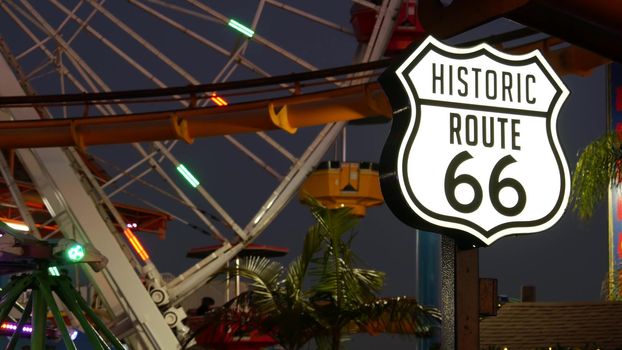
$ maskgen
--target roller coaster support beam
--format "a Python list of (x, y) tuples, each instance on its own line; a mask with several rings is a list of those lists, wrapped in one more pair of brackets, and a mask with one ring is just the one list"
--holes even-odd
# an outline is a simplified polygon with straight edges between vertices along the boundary
[(316, 93), (295, 96), (272, 100), (237, 104), (222, 107), (196, 108), (140, 114), (100, 117), (91, 117), (67, 119), (27, 120), (4, 122), (0, 123), (0, 148), (29, 148), (75, 146), (82, 148), (90, 145), (115, 144), (173, 139), (181, 139), (191, 144), (196, 137), (212, 136), (271, 130), (280, 128), (293, 134), (298, 128), (326, 124), (339, 121), (347, 121), (374, 116), (383, 116), (389, 118), (392, 114), (389, 102), (377, 83), (372, 83)]

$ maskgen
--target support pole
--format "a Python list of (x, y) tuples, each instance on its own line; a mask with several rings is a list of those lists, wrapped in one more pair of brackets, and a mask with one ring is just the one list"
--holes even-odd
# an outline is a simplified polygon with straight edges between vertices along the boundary
[(17, 276), (5, 289), (7, 294), (2, 295), (2, 301), (0, 304), (0, 323), (6, 320), (11, 310), (16, 304), (17, 300), (24, 290), (26, 290), (30, 285), (32, 278), (28, 275)]
[(16, 348), (18, 341), (20, 337), (20, 331), (22, 330), (30, 316), (32, 310), (32, 306), (33, 300), (31, 295), (26, 306), (22, 313), (21, 317), (17, 325), (16, 330), (10, 339), (8, 343), (5, 348), (5, 350), (12, 350)]
[[(96, 350), (104, 350), (102, 343), (100, 338), (83, 313), (76, 300), (74, 295), (69, 292), (69, 288), (66, 287), (63, 282), (60, 282), (60, 278), (65, 278), (61, 276), (56, 282), (53, 287), (54, 291), (60, 298), (67, 307), (74, 315), (78, 320), (89, 340), (90, 345)], [(71, 286), (71, 282), (67, 279), (66, 283)]]
[(64, 344), (66, 349), (77, 350), (77, 349), (71, 338), (66, 326), (60, 310), (55, 301), (52, 295), (51, 288), (48, 275), (46, 274), (47, 270), (42, 270), (45, 272), (37, 271), (34, 274), (39, 286), (39, 292), (46, 302), (53, 317), (56, 323), (56, 326), (61, 335)]
[(479, 267), (478, 260), (480, 251), (476, 248), (464, 250), (457, 246), (456, 253), (456, 340), (458, 350), (479, 349)]
[(478, 249), (462, 249), (457, 246), (455, 240), (443, 235), (441, 245), (441, 311), (443, 320), (441, 331), (441, 338), (442, 350), (470, 350), (479, 348), (479, 266), (478, 261), (479, 253)]
[(455, 311), (456, 293), (455, 266), (456, 252), (455, 241), (450, 237), (443, 235), (441, 239), (441, 310), (442, 317), (441, 336), (441, 350), (456, 350), (456, 345)]
[(87, 302), (83, 299), (81, 295), (66, 282), (62, 288), (70, 295), (72, 295), (74, 299), (86, 314), (97, 329), (108, 341), (116, 350), (123, 350), (124, 348), (118, 339), (108, 328), (104, 323), (90, 307)]
[(34, 288), (32, 289), (33, 307), (33, 312), (32, 316), (33, 320), (32, 325), (33, 331), (31, 335), (31, 349), (45, 349), (46, 331), (46, 320), (47, 306), (43, 297), (40, 290)]

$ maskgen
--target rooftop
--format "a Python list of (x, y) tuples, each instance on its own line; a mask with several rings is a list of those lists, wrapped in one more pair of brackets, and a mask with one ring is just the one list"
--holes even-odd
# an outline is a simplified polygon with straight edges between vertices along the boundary
[(506, 347), (510, 350), (532, 349), (557, 345), (582, 347), (594, 344), (603, 350), (612, 349), (622, 349), (622, 302), (584, 302), (562, 303), (521, 302), (523, 303), (509, 303), (500, 308), (497, 316), (487, 317), (480, 322), (480, 345), (483, 350), (493, 345)]

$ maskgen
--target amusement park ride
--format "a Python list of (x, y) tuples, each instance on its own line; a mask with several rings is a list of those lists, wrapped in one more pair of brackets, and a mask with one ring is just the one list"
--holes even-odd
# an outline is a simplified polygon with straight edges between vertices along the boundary
[[(395, 55), (430, 34), (445, 39), (500, 17), (507, 17), (528, 27), (482, 40), (514, 54), (540, 49), (559, 74), (588, 74), (592, 69), (613, 60), (622, 61), (622, 47), (610, 44), (622, 38), (622, 7), (610, 5), (608, 1), (550, 0), (456, 0), (444, 7), (439, 0), (353, 1), (351, 19), (354, 31), (275, 0), (260, 0), (251, 26), (244, 25), (202, 2), (188, 0), (189, 8), (158, 1), (128, 1), (138, 10), (228, 57), (213, 84), (203, 84), (97, 0), (79, 1), (72, 10), (54, 0), (48, 5), (63, 16), (60, 24), (46, 20), (42, 11), (25, 0), (20, 3), (0, 0), (0, 9), (33, 44), (17, 51), (1, 40), (0, 81), (0, 167), (3, 177), (0, 193), (2, 221), (31, 231), (27, 236), (5, 229), (1, 240), (18, 237), (14, 247), (43, 247), (24, 271), (31, 271), (12, 281), (1, 294), (12, 302), (35, 283), (43, 285), (21, 313), (27, 316), (32, 309), (32, 331), (40, 347), (45, 326), (41, 311), (48, 305), (67, 345), (66, 329), (49, 291), (53, 290), (76, 316), (83, 310), (114, 347), (120, 347), (117, 337), (135, 349), (178, 349), (189, 333), (182, 301), (197, 291), (213, 274), (245, 251), (300, 189), (330, 208), (350, 206), (356, 215), (364, 216), (368, 207), (382, 204), (376, 164), (341, 161), (319, 162), (339, 136), (345, 145), (345, 124), (371, 120), (388, 120), (393, 115), (386, 98), (373, 79), (389, 62), (382, 57)], [(173, 150), (178, 139), (190, 145), (211, 136), (220, 136), (280, 181), (246, 224), (240, 224), (194, 175)], [(360, 47), (354, 66), (321, 70), (262, 36), (257, 24), (264, 7), (274, 7), (328, 29), (355, 37)], [(218, 243), (190, 269), (170, 280), (165, 280), (133, 231), (152, 233), (164, 239), (169, 221), (174, 219), (211, 235)], [(72, 46), (73, 37), (58, 34), (68, 22), (75, 24), (76, 34), (83, 30), (158, 88), (145, 90), (113, 90)], [(48, 277), (47, 268), (55, 261), (54, 249), (68, 241), (94, 248), (109, 261), (98, 270), (83, 266), (98, 301), (87, 305), (71, 286), (66, 277)], [(110, 198), (154, 172), (172, 189), (173, 195), (201, 224), (195, 224), (158, 205), (125, 204)], [(97, 13), (185, 79), (190, 85), (171, 88), (99, 31), (90, 20)], [(250, 43), (258, 43), (310, 71), (272, 77), (244, 55)], [(238, 42), (231, 53), (160, 10), (236, 30)], [(131, 145), (141, 159), (117, 170), (116, 176), (86, 147), (113, 144)], [(295, 156), (265, 132), (275, 129), (291, 134), (310, 125), (323, 127), (299, 157)], [(289, 162), (283, 174), (231, 135), (253, 132)], [(37, 92), (34, 76), (50, 67), (60, 78), (62, 91), (46, 95)], [(22, 61), (38, 49), (47, 64), (27, 73)], [(225, 83), (239, 65), (264, 78)], [(176, 183), (168, 168), (178, 171), (195, 191), (191, 196)], [(74, 324), (89, 334), (89, 321), (80, 319)], [(210, 212), (193, 203), (194, 197), (209, 203)], [(106, 314), (105, 323), (89, 311), (93, 307)], [(14, 272), (3, 254), (0, 270)], [(11, 310), (3, 300), (0, 315), (4, 319)], [(24, 329), (28, 318), (23, 316), (14, 329)], [(71, 82), (76, 89), (65, 89), (65, 82)], [(57, 50), (48, 49), (47, 42), (53, 42)], [(81, 117), (68, 118), (68, 112)]]

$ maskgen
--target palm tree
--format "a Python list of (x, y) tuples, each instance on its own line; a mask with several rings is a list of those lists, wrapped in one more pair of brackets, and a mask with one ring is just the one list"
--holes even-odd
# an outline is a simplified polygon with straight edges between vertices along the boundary
[(358, 222), (347, 208), (333, 210), (327, 209), (315, 203), (311, 210), (316, 222), (309, 230), (305, 238), (302, 254), (285, 269), (281, 264), (262, 257), (250, 257), (242, 260), (234, 272), (250, 280), (251, 292), (244, 294), (225, 305), (212, 315), (213, 322), (227, 323), (232, 314), (244, 314), (244, 322), (250, 325), (249, 329), (257, 329), (273, 337), (286, 349), (299, 349), (314, 338), (319, 348), (339, 349), (344, 335), (361, 332), (373, 334), (384, 332), (425, 336), (438, 324), (440, 317), (436, 310), (419, 305), (415, 300), (407, 298), (378, 298), (377, 295), (384, 283), (384, 273), (374, 270), (357, 267), (358, 261), (351, 249), (352, 233)]
[(572, 198), (574, 201), (574, 209), (582, 219), (591, 217), (595, 205), (601, 200), (606, 197), (609, 189), (612, 184), (619, 185), (622, 181), (622, 153), (620, 137), (617, 133), (613, 132), (604, 135), (591, 143), (584, 149), (579, 158), (572, 180)]

